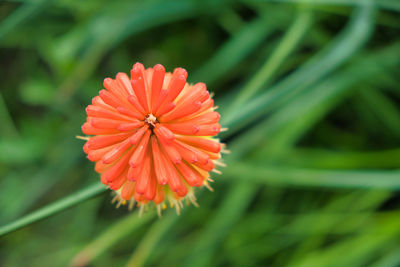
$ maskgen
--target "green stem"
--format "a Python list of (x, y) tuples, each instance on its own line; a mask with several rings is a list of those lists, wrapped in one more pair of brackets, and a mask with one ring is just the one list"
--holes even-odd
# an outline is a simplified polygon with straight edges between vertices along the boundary
[(273, 76), (290, 53), (297, 47), (298, 43), (310, 27), (312, 19), (312, 14), (308, 9), (299, 14), (297, 18), (293, 23), (280, 42), (261, 68), (244, 87), (240, 92), (231, 106), (229, 114), (233, 114), (234, 117), (234, 111), (237, 110), (244, 103), (256, 94), (261, 88), (266, 87), (266, 84), (270, 82)]
[(76, 193), (72, 193), (71, 195), (46, 206), (22, 217), (19, 219), (1, 227), (0, 228), (0, 237), (6, 234), (19, 229), (25, 226), (55, 214), (73, 206), (83, 201), (91, 198), (97, 195), (106, 191), (106, 187), (100, 183), (96, 183)]

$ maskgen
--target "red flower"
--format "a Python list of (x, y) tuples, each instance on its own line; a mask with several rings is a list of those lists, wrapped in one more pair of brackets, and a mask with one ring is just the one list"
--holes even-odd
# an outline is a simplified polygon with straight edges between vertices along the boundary
[(87, 120), (82, 127), (83, 134), (92, 135), (84, 145), (84, 150), (90, 160), (96, 162), (95, 169), (101, 176), (101, 181), (117, 193), (116, 199), (121, 205), (129, 201), (131, 208), (136, 200), (141, 207), (152, 201), (157, 205), (159, 212), (166, 199), (179, 211), (182, 199), (186, 197), (197, 206), (192, 187), (209, 186), (209, 172), (214, 169), (220, 158), (221, 145), (218, 140), (212, 137), (218, 134), (221, 128), (218, 122), (220, 117), (204, 83), (189, 85), (186, 81), (188, 73), (183, 68), (176, 68), (173, 73), (165, 73), (164, 67), (159, 64), (147, 69), (141, 63), (136, 63), (131, 70), (131, 79), (124, 73), (118, 73), (115, 79), (106, 78), (103, 84), (106, 89), (101, 90), (92, 100), (92, 104), (86, 108)]

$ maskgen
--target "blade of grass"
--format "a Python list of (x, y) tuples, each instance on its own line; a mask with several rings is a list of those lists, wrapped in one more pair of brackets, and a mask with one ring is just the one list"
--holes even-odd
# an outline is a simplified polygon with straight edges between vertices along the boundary
[(37, 1), (29, 1), (25, 3), (5, 19), (0, 25), (0, 41), (10, 32), (14, 30), (18, 25), (38, 14), (43, 10), (45, 6), (51, 2), (53, 0), (41, 0)]
[(390, 131), (397, 136), (400, 137), (400, 114), (396, 106), (391, 99), (387, 97), (380, 91), (376, 89), (372, 88), (364, 88), (364, 90), (359, 90), (359, 97), (361, 97), (366, 105), (378, 118), (386, 128), (386, 129)]
[(273, 29), (274, 20), (268, 16), (262, 14), (260, 17), (255, 19), (244, 26), (227, 41), (223, 44), (221, 48), (197, 70), (190, 79), (193, 81), (202, 81), (208, 84), (214, 82), (223, 76), (239, 63), (263, 41), (267, 38), (268, 35), (272, 33)]
[(307, 168), (330, 168), (341, 169), (364, 168), (370, 168), (374, 169), (383, 168), (397, 168), (400, 164), (400, 148), (395, 149), (364, 152), (341, 152), (328, 150), (314, 149), (299, 149), (293, 150), (284, 155), (284, 163), (291, 166)]
[(298, 43), (311, 26), (312, 18), (312, 14), (308, 9), (299, 14), (285, 34), (282, 39), (260, 69), (258, 71), (252, 78), (239, 92), (227, 113), (232, 113), (245, 103), (249, 99), (255, 95), (264, 85), (265, 88), (282, 63), (294, 49), (298, 47)]
[(99, 235), (91, 242), (81, 251), (75, 256), (71, 263), (71, 266), (87, 266), (89, 263), (115, 244), (120, 240), (128, 236), (132, 232), (150, 221), (154, 217), (155, 213), (145, 212), (140, 219), (137, 211), (119, 220), (109, 227)]
[(373, 267), (395, 267), (399, 266), (400, 262), (400, 249), (396, 246), (395, 248), (391, 250), (383, 256), (376, 262), (375, 262), (370, 266)]
[(233, 164), (225, 172), (224, 178), (228, 179), (231, 177), (242, 180), (257, 182), (261, 182), (274, 185), (305, 186), (311, 187), (312, 186), (334, 188), (360, 188), (364, 189), (371, 188), (376, 188), (394, 190), (400, 190), (400, 171), (362, 170), (349, 170), (345, 171), (339, 170), (327, 170), (309, 169), (293, 168), (289, 166), (273, 167), (275, 166), (260, 166), (246, 162), (247, 163), (237, 163)]
[[(292, 3), (300, 3), (316, 5), (329, 5), (352, 6), (359, 6), (368, 5), (367, 1), (361, 0), (250, 0), (250, 2), (257, 3), (269, 2)], [(400, 11), (400, 5), (399, 1), (393, 0), (377, 0), (373, 2), (375, 3), (374, 4), (381, 8), (396, 11)]]
[(169, 211), (167, 215), (156, 222), (152, 226), (146, 233), (145, 237), (140, 242), (132, 255), (129, 259), (126, 266), (129, 267), (143, 266), (149, 256), (154, 249), (156, 249), (157, 242), (166, 234), (179, 218), (174, 211)]
[(100, 183), (96, 183), (80, 191), (73, 193), (66, 197), (60, 200), (54, 202), (22, 217), (10, 223), (0, 227), (0, 236), (1, 236), (19, 229), (30, 224), (38, 221), (48, 217), (64, 210), (80, 203), (97, 195), (106, 191), (106, 189), (104, 185)]

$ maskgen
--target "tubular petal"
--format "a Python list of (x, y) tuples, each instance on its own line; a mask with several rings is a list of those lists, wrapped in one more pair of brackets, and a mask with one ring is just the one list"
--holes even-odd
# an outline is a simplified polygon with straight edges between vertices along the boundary
[(103, 148), (120, 142), (124, 140), (130, 136), (131, 135), (126, 133), (123, 133), (119, 134), (102, 136), (98, 136), (92, 137), (88, 140), (87, 144), (89, 149), (94, 150)]
[(105, 179), (109, 182), (111, 182), (117, 179), (119, 175), (123, 173), (126, 169), (127, 172), (128, 168), (128, 163), (131, 153), (127, 153), (117, 162), (104, 173), (105, 177)]
[(121, 114), (131, 117), (135, 118), (136, 119), (142, 120), (144, 117), (143, 113), (141, 113), (135, 109), (128, 109), (124, 107), (117, 107), (117, 111)]
[(151, 162), (149, 157), (146, 157), (143, 163), (143, 167), (139, 176), (136, 181), (136, 186), (135, 191), (139, 194), (144, 194), (145, 192), (147, 187), (149, 186), (151, 178)]
[(220, 131), (221, 127), (220, 124), (216, 123), (215, 124), (203, 125), (201, 125), (199, 130), (196, 134), (196, 135), (201, 136), (212, 136), (217, 135)]
[(126, 73), (120, 72), (116, 75), (116, 80), (120, 83), (121, 87), (125, 89), (126, 93), (126, 95), (130, 95), (134, 94), (134, 92), (131, 85), (130, 79)]
[(114, 111), (114, 108), (111, 106), (107, 104), (102, 100), (100, 96), (96, 96), (92, 98), (92, 105), (101, 107), (108, 110)]
[(187, 119), (183, 118), (176, 123), (191, 123), (199, 125), (205, 124), (209, 124), (218, 123), (220, 116), (218, 112), (207, 112), (198, 116)]
[(221, 154), (219, 153), (214, 153), (207, 151), (204, 152), (207, 153), (212, 161), (213, 160), (219, 159), (221, 158)]
[(154, 204), (158, 204), (164, 201), (165, 195), (163, 186), (159, 185), (157, 185), (157, 190), (156, 195), (153, 201), (156, 203)]
[(157, 112), (159, 108), (166, 98), (168, 94), (168, 90), (166, 89), (162, 89), (159, 94), (157, 101), (156, 101), (154, 106), (153, 109), (155, 111), (155, 115), (158, 116), (161, 114)]
[(117, 120), (128, 121), (132, 120), (132, 117), (126, 116), (102, 107), (93, 105), (89, 105), (86, 109), (87, 115), (91, 117), (105, 118)]
[(161, 139), (167, 143), (169, 143), (173, 141), (175, 137), (174, 133), (169, 130), (169, 129), (164, 126), (160, 124), (157, 124), (154, 130), (154, 132), (159, 139)]
[(198, 133), (200, 129), (200, 127), (196, 125), (191, 124), (187, 124), (179, 123), (181, 124), (176, 123), (174, 124), (170, 124), (164, 123), (166, 124), (162, 124), (171, 131), (177, 134), (184, 135), (194, 135)]
[(127, 123), (123, 123), (119, 125), (118, 125), (117, 129), (120, 131), (130, 131), (141, 127), (145, 124), (141, 121), (137, 120), (138, 121)]
[(186, 103), (179, 106), (178, 106), (170, 112), (160, 117), (160, 122), (167, 122), (181, 118), (189, 115), (197, 111), (201, 108), (201, 104), (202, 105), (200, 101), (187, 101)]
[(215, 166), (212, 160), (209, 160), (206, 164), (199, 162), (199, 161), (194, 164), (196, 166), (208, 172), (214, 169)]
[(182, 157), (183, 159), (189, 163), (196, 163), (198, 160), (198, 158), (195, 152), (191, 150), (188, 149), (179, 143), (177, 142), (175, 142), (175, 147), (178, 152)]
[(135, 182), (127, 181), (126, 181), (122, 188), (121, 195), (122, 198), (126, 200), (130, 200), (132, 197), (134, 193), (135, 189)]
[(108, 187), (109, 186), (111, 190), (116, 190), (120, 189), (123, 184), (127, 181), (126, 179), (126, 175), (127, 171), (126, 168), (123, 173), (122, 173), (114, 180), (108, 183)]
[(204, 178), (202, 177), (200, 173), (190, 167), (185, 163), (184, 163), (177, 165), (177, 168), (181, 174), (184, 178), (187, 183), (191, 186), (201, 186), (203, 183)]
[(176, 97), (180, 94), (184, 87), (186, 83), (187, 72), (183, 69), (179, 68), (174, 71), (174, 72), (173, 76), (170, 83), (169, 82), (168, 90), (168, 94), (163, 103), (163, 104), (160, 105), (159, 109), (161, 110), (165, 104), (174, 101)]
[(182, 180), (175, 167), (169, 159), (165, 156), (164, 157), (164, 161), (166, 170), (168, 177), (168, 184), (173, 192), (176, 192), (179, 196), (183, 197), (187, 194), (188, 190)]
[(104, 172), (112, 166), (111, 164), (104, 164), (100, 161), (97, 161), (95, 165), (95, 171), (99, 173), (103, 173)]
[(127, 138), (124, 141), (117, 145), (111, 150), (104, 155), (101, 159), (104, 164), (109, 164), (113, 162), (121, 156), (125, 151), (132, 146)]
[(116, 129), (102, 129), (94, 128), (89, 122), (85, 122), (82, 126), (81, 129), (84, 134), (89, 135), (94, 135), (111, 134), (115, 134), (120, 132)]
[(107, 92), (109, 91), (102, 89), (99, 93), (99, 95), (104, 102), (105, 103), (115, 108), (120, 107), (118, 106), (127, 107), (127, 103), (121, 100), (110, 92)]
[[(125, 122), (123, 121), (108, 119), (107, 119), (92, 117), (88, 117), (88, 120), (91, 125), (96, 128), (103, 129), (113, 129), (118, 128), (119, 125)], [(128, 124), (130, 124), (129, 122)]]
[(136, 79), (143, 76), (143, 74), (145, 70), (144, 65), (138, 62), (134, 64), (131, 70), (131, 77), (132, 79)]
[(128, 173), (127, 176), (128, 180), (132, 181), (136, 181), (140, 175), (142, 169), (142, 165), (139, 166), (134, 168), (133, 167), (129, 167)]
[(111, 134), (115, 134), (120, 132), (116, 129), (101, 129), (93, 127), (89, 122), (86, 122), (86, 124), (85, 122), (81, 128), (82, 132), (87, 135), (98, 135)]
[(158, 116), (169, 112), (173, 110), (176, 106), (176, 104), (172, 102), (171, 102), (167, 104), (166, 104), (160, 108), (159, 107), (159, 111), (156, 114), (156, 116)]
[(157, 187), (157, 181), (154, 172), (154, 170), (151, 170), (150, 180), (148, 186), (147, 186), (144, 194), (146, 199), (150, 201), (154, 199), (156, 195)]
[(177, 106), (183, 105), (185, 103), (190, 100), (198, 101), (202, 102), (206, 101), (209, 97), (209, 94), (204, 83), (198, 83), (193, 86), (192, 86), (191, 90), (187, 90), (177, 102)]
[(146, 131), (147, 129), (148, 131), (148, 127), (144, 126), (145, 127), (141, 127), (135, 134), (131, 135), (131, 138), (130, 136), (129, 140), (132, 145), (134, 144), (137, 144), (139, 142), (143, 135)]
[(190, 136), (176, 135), (177, 140), (181, 141), (191, 146), (194, 146), (201, 149), (215, 153), (219, 153), (221, 149), (221, 146), (219, 142), (209, 139)]
[(193, 153), (196, 157), (196, 162), (199, 162), (206, 165), (210, 158), (207, 153), (201, 151), (195, 148), (181, 142), (177, 141), (175, 141), (175, 146), (183, 151), (187, 151)]
[[(148, 68), (144, 71), (144, 75), (145, 89), (148, 101), (149, 104), (151, 104), (151, 94), (152, 82), (153, 70), (152, 68)], [(151, 105), (149, 105), (149, 107), (151, 107)]]
[(126, 179), (126, 174), (125, 170), (124, 172), (117, 176), (113, 181), (109, 182), (107, 182), (107, 184), (111, 190), (119, 190), (127, 180)]
[(128, 100), (133, 107), (135, 107), (140, 113), (145, 114), (146, 112), (142, 106), (139, 102), (138, 98), (134, 95), (130, 95), (128, 98)]
[(181, 156), (173, 144), (169, 144), (165, 143), (161, 140), (160, 139), (162, 149), (171, 161), (175, 164), (180, 164), (182, 160), (182, 158)]
[(147, 200), (145, 199), (144, 195), (140, 194), (139, 195), (135, 189), (134, 196), (134, 198), (138, 203), (145, 204)]
[(201, 107), (198, 111), (193, 114), (195, 116), (209, 110), (215, 110), (213, 109), (214, 103), (213, 99), (210, 98), (208, 99), (204, 102), (202, 103)]
[(103, 185), (108, 185), (108, 180), (107, 182), (106, 177), (104, 173), (101, 173), (101, 183), (105, 184)]
[(155, 105), (158, 100), (159, 95), (163, 85), (165, 74), (165, 68), (160, 64), (158, 64), (154, 66), (153, 71), (154, 69), (152, 80), (152, 92), (151, 96), (152, 110), (154, 110)]
[(83, 147), (83, 150), (87, 155), (89, 152), (90, 151), (88, 142), (86, 142)]
[(88, 153), (88, 159), (91, 161), (95, 162), (101, 160), (101, 159), (104, 155), (110, 151), (115, 147), (118, 145), (113, 145), (101, 149), (95, 150), (90, 150)]
[(129, 165), (134, 168), (141, 164), (146, 153), (148, 145), (150, 135), (151, 131), (149, 130), (147, 130), (140, 142), (135, 148), (135, 149), (130, 160), (129, 161)]
[(117, 81), (110, 78), (106, 78), (103, 82), (103, 86), (112, 94), (120, 99), (126, 99), (127, 93), (126, 91), (117, 84)]
[(167, 184), (168, 180), (168, 175), (166, 171), (165, 163), (162, 155), (160, 154), (162, 153), (159, 146), (157, 139), (153, 136), (152, 135), (151, 142), (152, 151), (153, 159), (153, 163), (157, 180), (159, 184), (163, 185)]
[(144, 79), (143, 77), (138, 77), (140, 78), (134, 79), (131, 81), (132, 87), (134, 90), (138, 100), (140, 104), (146, 112), (149, 112), (148, 102), (147, 98), (147, 94), (145, 90)]

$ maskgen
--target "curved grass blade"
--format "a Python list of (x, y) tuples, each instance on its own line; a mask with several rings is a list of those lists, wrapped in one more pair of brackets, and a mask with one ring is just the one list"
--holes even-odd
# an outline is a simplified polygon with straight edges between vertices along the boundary
[(153, 224), (139, 244), (130, 258), (126, 266), (128, 267), (143, 266), (147, 259), (151, 253), (156, 247), (157, 243), (175, 223), (179, 217), (175, 213), (170, 211), (164, 218), (162, 218)]
[(106, 189), (104, 185), (100, 183), (96, 183), (80, 191), (73, 193), (66, 197), (60, 200), (54, 202), (46, 206), (24, 216), (10, 223), (0, 227), (0, 237), (6, 234), (19, 229), (30, 224), (55, 214), (69, 208), (95, 196), (106, 191)]
[(119, 220), (109, 227), (94, 240), (90, 243), (80, 252), (75, 256), (71, 263), (71, 266), (87, 266), (90, 262), (96, 258), (109, 248), (115, 244), (120, 240), (128, 235), (133, 231), (148, 222), (153, 218), (155, 214), (148, 212), (142, 215), (142, 217), (138, 220), (138, 212), (135, 212)]
[(193, 81), (202, 81), (206, 83), (212, 83), (228, 72), (242, 60), (252, 51), (273, 31), (273, 27), (269, 26), (275, 21), (269, 17), (263, 15), (259, 18), (257, 18), (247, 24), (241, 29), (228, 41), (206, 62), (196, 71), (190, 79)]
[(270, 57), (266, 60), (264, 64), (259, 70), (237, 95), (235, 100), (229, 109), (228, 113), (232, 113), (253, 96), (260, 90), (262, 86), (266, 86), (282, 63), (288, 56), (298, 45), (298, 43), (310, 27), (312, 20), (312, 15), (309, 10), (305, 10), (298, 16), (291, 26), (286, 32), (281, 41), (272, 52)]

